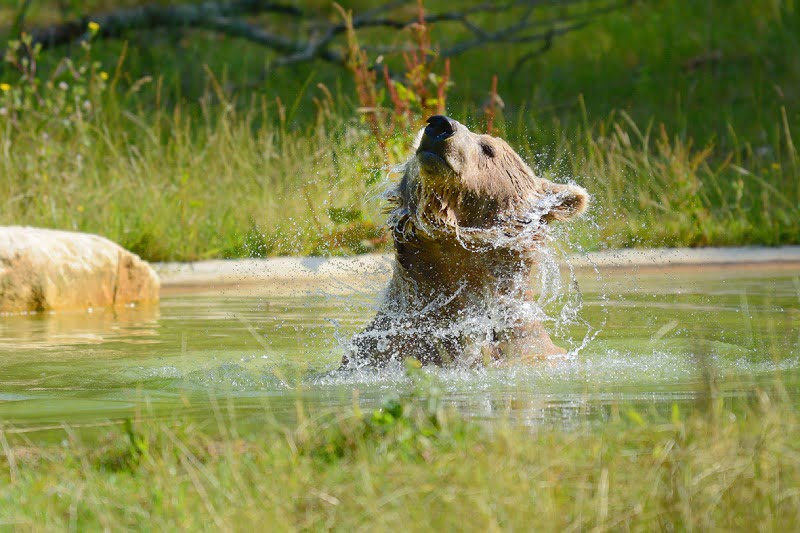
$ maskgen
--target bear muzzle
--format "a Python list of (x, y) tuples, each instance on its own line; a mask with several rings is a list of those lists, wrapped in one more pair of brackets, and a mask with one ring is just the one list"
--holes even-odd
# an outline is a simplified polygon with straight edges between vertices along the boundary
[(435, 115), (428, 118), (426, 122), (428, 125), (424, 130), (424, 135), (434, 141), (442, 141), (454, 135), (458, 128), (458, 122), (444, 115)]
[(443, 115), (435, 115), (427, 119), (428, 126), (424, 130), (416, 153), (418, 161), (422, 167), (434, 172), (452, 171), (452, 166), (449, 162), (446, 153), (447, 140), (454, 136), (458, 129), (458, 122)]

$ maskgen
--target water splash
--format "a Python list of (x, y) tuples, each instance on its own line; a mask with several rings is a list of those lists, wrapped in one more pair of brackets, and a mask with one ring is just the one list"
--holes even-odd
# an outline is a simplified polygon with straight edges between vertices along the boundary
[[(564, 200), (557, 194), (542, 197), (531, 203), (528, 210), (521, 215), (486, 228), (443, 225), (426, 221), (423, 213), (413, 218), (413, 225), (407, 222), (411, 217), (405, 207), (396, 208), (390, 214), (389, 225), (395, 227), (395, 238), (399, 240), (424, 237), (435, 242), (445, 239), (455, 242), (467, 252), (478, 255), (499, 251), (518, 255), (521, 262), (536, 263), (536, 299), (530, 298), (531, 280), (525, 268), (511, 268), (509, 272), (503, 272), (504, 262), (495, 269), (497, 284), (476, 292), (465, 279), (453, 288), (435, 287), (435, 291), (421, 289), (417, 281), (406, 278), (397, 265), (394, 279), (382, 294), (377, 318), (369, 328), (342, 345), (347, 367), (359, 369), (369, 366), (373, 362), (358, 355), (366, 349), (390, 354), (388, 359), (401, 360), (423, 352), (413, 344), (426, 343), (428, 352), (434, 352), (433, 360), (468, 368), (490, 363), (501, 364), (507, 362), (496, 355), (500, 346), (517, 341), (515, 332), (533, 328), (529, 346), (534, 347), (538, 341), (543, 354), (553, 347), (546, 332), (551, 329), (561, 333), (579, 323), (587, 328), (581, 341), (569, 340), (568, 358), (575, 357), (601, 331), (579, 317), (583, 302), (574, 267), (549, 235), (545, 215)], [(393, 346), (399, 338), (409, 339), (404, 346)], [(566, 280), (561, 270), (562, 261), (566, 266)], [(389, 188), (389, 197), (397, 192)], [(403, 172), (402, 165), (393, 171)]]

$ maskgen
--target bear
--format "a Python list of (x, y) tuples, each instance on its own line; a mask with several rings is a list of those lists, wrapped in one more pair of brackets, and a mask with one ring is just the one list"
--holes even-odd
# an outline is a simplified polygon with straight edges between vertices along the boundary
[(343, 368), (377, 366), (413, 358), (426, 365), (458, 365), (471, 367), (517, 361), (541, 361), (549, 356), (567, 353), (552, 342), (542, 323), (530, 281), (549, 223), (571, 219), (586, 211), (591, 196), (580, 186), (555, 183), (539, 177), (502, 138), (474, 133), (455, 120), (442, 114), (429, 117), (414, 146), (414, 154), (397, 170), (403, 176), (386, 194), (389, 203), (387, 224), (394, 240), (394, 271), (374, 320), (350, 341), (342, 361)]

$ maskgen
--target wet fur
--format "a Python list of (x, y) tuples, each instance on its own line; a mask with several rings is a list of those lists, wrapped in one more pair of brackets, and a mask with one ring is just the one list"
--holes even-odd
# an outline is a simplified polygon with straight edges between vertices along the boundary
[[(402, 180), (386, 194), (390, 204), (388, 223), (394, 239), (396, 260), (394, 272), (381, 307), (371, 325), (353, 339), (351, 352), (343, 364), (382, 364), (411, 356), (425, 363), (474, 365), (519, 358), (532, 359), (561, 352), (538, 321), (513, 316), (516, 307), (535, 300), (528, 284), (547, 222), (569, 219), (585, 211), (590, 196), (578, 186), (556, 184), (536, 176), (503, 139), (472, 133), (460, 124), (454, 136), (444, 142), (435, 143), (423, 135), (418, 138), (415, 155), (404, 164)], [(497, 327), (463, 327), (473, 321), (494, 316), (512, 316), (511, 320), (498, 320)]]

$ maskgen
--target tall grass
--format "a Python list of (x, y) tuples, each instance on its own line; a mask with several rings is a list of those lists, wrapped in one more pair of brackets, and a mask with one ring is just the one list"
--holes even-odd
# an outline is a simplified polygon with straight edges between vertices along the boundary
[[(0, 162), (0, 224), (22, 224), (101, 233), (150, 260), (191, 260), (203, 258), (318, 253), (351, 253), (380, 249), (382, 245), (380, 183), (387, 171), (382, 165), (382, 155), (368, 129), (319, 88), (320, 107), (318, 119), (299, 132), (283, 125), (287, 107), (260, 97), (242, 111), (225, 100), (205, 106), (202, 115), (194, 117), (179, 105), (151, 113), (130, 111), (115, 93), (104, 96), (101, 110), (91, 117), (75, 119), (68, 127), (5, 123), (0, 135), (3, 156)], [(605, 120), (572, 127), (563, 126), (556, 120), (529, 130), (526, 123), (506, 124), (504, 133), (541, 173), (555, 179), (575, 178), (593, 193), (597, 227), (586, 229), (582, 240), (593, 246), (684, 246), (800, 243), (800, 174), (790, 126), (786, 124), (779, 144), (770, 151), (780, 157), (760, 156), (748, 143), (727, 154), (671, 135), (663, 126), (637, 125), (621, 112)]]
[[(44, 57), (39, 73), (83, 71), (63, 89), (56, 83), (36, 86), (46, 106), (31, 98), (16, 104), (12, 94), (24, 84), (4, 69), (0, 95), (0, 224), (24, 224), (101, 233), (151, 260), (185, 260), (256, 255), (357, 253), (382, 249), (388, 240), (381, 227), (379, 192), (388, 168), (369, 126), (356, 112), (357, 99), (353, 84), (340, 71), (314, 67), (282, 72), (255, 90), (235, 90), (235, 76), (253, 75), (255, 51), (240, 43), (214, 40), (201, 32), (188, 35), (183, 53), (161, 45), (157, 73), (143, 48), (104, 43), (70, 60), (75, 69), (65, 71)], [(710, 17), (714, 2), (692, 4), (686, 13), (669, 3), (635, 7), (609, 16), (557, 42), (553, 50), (514, 72), (510, 68), (522, 49), (505, 54), (488, 48), (479, 62), (473, 55), (452, 60), (447, 113), (474, 126), (492, 75), (481, 65), (493, 64), (501, 71), (496, 87), (507, 107), (496, 110), (495, 128), (543, 174), (556, 179), (576, 179), (594, 195), (593, 222), (579, 229), (579, 241), (589, 247), (772, 244), (800, 243), (800, 175), (796, 145), (797, 112), (791, 99), (797, 78), (797, 18), (791, 2), (734, 2), (726, 12), (731, 17)], [(411, 136), (398, 130), (388, 162), (398, 162)], [(681, 61), (697, 58), (720, 47), (723, 57), (687, 69)], [(185, 54), (201, 55), (213, 63), (204, 69), (185, 63)], [(755, 60), (748, 68), (733, 52), (744, 50)], [(35, 6), (30, 15), (48, 22), (46, 10)], [(729, 19), (751, 28), (750, 34), (732, 27)], [(102, 80), (98, 58), (102, 59), (110, 79)], [(433, 28), (432, 39), (448, 38)]]
[[(638, 126), (624, 110), (596, 123), (585, 121), (570, 135), (554, 127), (549, 131), (537, 131), (524, 146), (532, 159), (541, 161), (540, 169), (553, 178), (574, 177), (593, 193), (597, 220), (595, 243), (613, 247), (661, 246), (718, 246), (751, 244), (774, 245), (800, 242), (800, 174), (792, 132), (783, 114), (774, 118), (782, 127), (775, 145), (759, 152), (747, 142), (722, 151), (711, 142), (698, 146), (693, 139), (670, 134), (663, 124)], [(557, 138), (549, 143), (551, 150), (543, 155), (536, 140), (553, 135)]]
[(130, 423), (94, 438), (65, 425), (61, 444), (42, 444), (8, 428), (0, 429), (0, 502), (0, 524), (17, 528), (72, 529), (240, 529), (254, 526), (276, 530), (312, 529), (369, 530), (424, 529), (561, 531), (566, 530), (795, 530), (800, 522), (800, 432), (795, 409), (778, 387), (772, 394), (756, 390), (750, 400), (730, 405), (719, 397), (710, 398), (707, 408), (674, 407), (667, 414), (610, 408), (607, 421), (598, 427), (587, 422), (574, 429), (543, 427), (533, 429), (503, 424), (488, 429), (437, 409), (432, 411), (413, 402), (388, 403), (379, 411), (302, 420), (295, 428), (268, 423), (260, 429), (246, 429), (226, 415), (204, 423), (154, 421)]
[[(147, 114), (128, 109), (113, 93), (102, 101), (102, 110), (90, 118), (75, 118), (67, 127), (52, 123), (36, 129), (22, 119), (19, 124), (6, 123), (0, 137), (5, 156), (0, 163), (0, 197), (3, 201), (0, 224), (24, 224), (101, 233), (151, 260), (188, 259), (226, 256), (310, 253), (320, 246), (336, 227), (327, 215), (333, 209), (366, 203), (366, 177), (375, 174), (364, 133), (337, 117), (310, 125), (306, 131), (293, 132), (281, 126), (286, 108), (259, 98), (244, 114), (223, 100), (205, 107), (200, 118), (185, 112), (181, 105)], [(364, 241), (379, 233), (363, 222)]]

